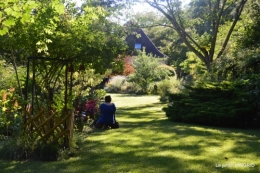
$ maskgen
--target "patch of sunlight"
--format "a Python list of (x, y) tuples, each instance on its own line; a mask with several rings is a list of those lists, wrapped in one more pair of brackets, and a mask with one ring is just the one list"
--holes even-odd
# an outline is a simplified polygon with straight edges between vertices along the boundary
[(225, 152), (227, 152), (233, 149), (231, 148), (234, 148), (235, 144), (236, 141), (232, 140), (231, 140), (226, 140), (222, 141), (223, 143), (224, 144), (220, 147), (222, 151), (223, 150)]
[(207, 144), (207, 146), (204, 146), (203, 149), (208, 152), (212, 154), (216, 154), (214, 155), (221, 154), (230, 154), (234, 147), (236, 146), (235, 141), (231, 140), (225, 140), (221, 142), (224, 144), (216, 146), (211, 146)]
[(188, 137), (183, 137), (180, 139), (183, 144), (191, 144), (199, 142), (200, 138), (197, 136), (186, 136)]
[(13, 170), (15, 167), (15, 165), (11, 165), (7, 167), (6, 166), (5, 170)]
[(247, 134), (240, 132), (233, 132), (227, 131), (227, 133), (233, 135), (231, 136), (241, 137), (245, 137), (246, 136), (248, 138), (254, 139), (253, 138), (257, 139), (257, 136), (253, 134)]
[(107, 135), (100, 135), (97, 137), (98, 136), (94, 137), (91, 137), (91, 142), (98, 141), (105, 141), (109, 139), (109, 136)]
[(190, 129), (203, 132), (205, 133), (206, 132), (210, 132), (216, 134), (223, 134), (223, 132), (221, 130), (209, 128), (201, 127), (197, 127), (193, 126), (188, 128), (190, 128)]
[(122, 153), (122, 154), (126, 153), (126, 151), (128, 147), (125, 145), (121, 146), (123, 145), (120, 146), (120, 145), (116, 146), (108, 146), (104, 149), (111, 151), (111, 153)]
[(127, 96), (122, 94), (109, 94), (112, 98), (112, 102), (114, 102), (118, 108), (123, 107), (121, 108), (130, 107), (135, 107), (143, 105), (149, 105), (160, 102), (159, 101), (159, 96), (143, 95), (145, 96), (128, 95)]
[(68, 160), (67, 160), (60, 161), (65, 163), (70, 162), (76, 162), (82, 159), (82, 158), (78, 156), (76, 157), (72, 157)]
[(133, 124), (132, 123), (137, 123), (136, 122), (140, 123), (140, 120), (135, 117), (131, 118), (124, 118), (120, 117), (120, 124), (126, 123), (127, 124), (131, 123), (131, 126), (132, 125), (135, 125)]

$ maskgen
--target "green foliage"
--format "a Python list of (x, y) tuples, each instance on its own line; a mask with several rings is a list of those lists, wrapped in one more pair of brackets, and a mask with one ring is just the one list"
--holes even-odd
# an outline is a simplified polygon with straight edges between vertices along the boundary
[(4, 140), (2, 146), (0, 150), (1, 155), (1, 159), (16, 160), (25, 160), (34, 157), (35, 155), (34, 151), (36, 150), (38, 140), (34, 137), (29, 136), (26, 134), (18, 133), (20, 134), (14, 137), (15, 138), (10, 138), (6, 140)]
[(212, 39), (212, 35), (211, 35), (207, 33), (203, 33), (203, 35), (201, 35), (198, 41), (198, 44), (201, 46), (199, 47), (205, 48), (208, 52), (210, 49), (211, 44), (210, 46)]
[[(88, 67), (86, 71), (81, 73), (82, 75), (75, 73), (74, 77), (75, 81), (72, 96), (67, 99), (69, 103), (67, 108), (71, 108), (73, 99), (78, 96), (84, 96), (95, 95), (98, 97), (103, 97), (105, 93), (102, 89), (94, 93), (95, 86), (102, 81), (106, 69), (115, 69), (120, 72), (121, 61), (115, 61), (119, 54), (123, 53), (126, 47), (124, 41), (124, 35), (123, 28), (107, 19), (108, 14), (104, 8), (98, 7), (94, 7), (88, 4), (84, 7), (84, 11), (80, 12), (69, 1), (63, 2), (59, 0), (48, 0), (36, 1), (30, 0), (22, 2), (17, 0), (5, 0), (5, 2), (0, 1), (0, 58), (5, 60), (3, 63), (5, 65), (2, 69), (2, 61), (0, 68), (0, 79), (2, 84), (0, 89), (6, 89), (10, 87), (16, 87), (20, 79), (24, 79), (22, 73), (25, 71), (19, 66), (24, 66), (28, 56), (38, 56), (50, 58), (57, 58), (65, 60), (69, 59), (73, 61), (73, 65), (76, 69), (81, 63)], [(59, 73), (65, 71), (63, 64), (45, 60), (50, 64), (41, 63), (37, 63), (36, 72), (36, 90), (35, 97), (37, 100), (37, 106), (56, 110), (61, 115), (65, 104), (64, 100), (65, 88), (64, 73)], [(45, 159), (53, 159), (53, 157), (47, 158), (49, 154), (43, 155), (49, 151), (56, 156), (56, 146), (47, 146), (37, 143), (39, 137), (36, 133), (34, 138), (22, 140), (23, 136), (18, 140), (13, 143), (22, 142), (10, 148), (14, 151), (21, 150), (29, 155), (36, 153), (41, 153), (40, 158)], [(21, 114), (17, 115), (15, 111), (17, 107), (13, 105), (18, 96), (1, 101), (0, 123), (6, 130), (10, 129), (12, 123), (19, 119), (19, 123), (21, 123)], [(12, 63), (14, 69), (18, 68), (18, 73), (15, 73), (7, 63)], [(33, 91), (29, 87), (29, 93)], [(23, 91), (20, 86), (19, 90)], [(20, 96), (23, 96), (21, 91)]]
[(57, 161), (59, 153), (59, 147), (54, 144), (45, 144), (47, 145), (42, 145), (38, 148), (36, 149), (39, 150), (39, 153), (36, 154), (39, 154), (39, 158), (44, 161)]
[(73, 88), (74, 98), (82, 98), (93, 95), (97, 95), (98, 97), (102, 97), (103, 94), (104, 96), (104, 91), (100, 90), (99, 91), (95, 91), (95, 87), (99, 85), (103, 80), (103, 78), (107, 77), (110, 73), (112, 71), (108, 70), (105, 74), (96, 73), (94, 69), (93, 69), (88, 68), (83, 71), (79, 72), (76, 72), (72, 75), (74, 76), (73, 85), (74, 83)]
[(181, 69), (187, 74), (191, 75), (194, 79), (198, 79), (201, 76), (206, 72), (207, 72), (207, 71), (202, 61), (192, 52), (188, 52), (187, 55), (187, 59), (185, 60), (181, 63), (180, 64)]
[(20, 110), (21, 106), (18, 105), (21, 104), (22, 104), (22, 100), (15, 92), (14, 94), (15, 89), (14, 88), (10, 88), (8, 91), (4, 90), (1, 90), (1, 93), (2, 97), (0, 100), (0, 125), (1, 131), (0, 133), (9, 136), (7, 135), (13, 136), (18, 135), (16, 134), (20, 131), (22, 120), (22, 111)]
[[(0, 90), (5, 90), (11, 87), (17, 87), (17, 83), (15, 71), (11, 64), (9, 64), (9, 62), (4, 60), (0, 60), (0, 81), (1, 85), (0, 86)], [(19, 73), (18, 71), (19, 76), (24, 77), (25, 75), (25, 68), (21, 67), (18, 68)]]
[(105, 87), (105, 90), (110, 93), (116, 93), (121, 92), (121, 86), (126, 82), (126, 78), (123, 76), (116, 76), (112, 77), (109, 81), (108, 86)]
[(14, 160), (18, 161), (31, 160), (52, 161), (57, 161), (58, 158), (60, 154), (59, 151), (59, 147), (54, 144), (41, 144), (36, 136), (38, 135), (30, 136), (26, 134), (21, 133), (13, 138), (9, 138), (3, 141), (2, 146), (1, 144), (0, 151), (1, 159)]
[(25, 24), (25, 23), (30, 22), (31, 13), (33, 9), (37, 8), (37, 3), (34, 1), (33, 0), (25, 1), (22, 2), (18, 0), (6, 0), (3, 2), (2, 0), (0, 3), (0, 10), (1, 8), (0, 15), (0, 21), (1, 25), (0, 30), (0, 35), (4, 35), (8, 33), (8, 32), (16, 23), (21, 22)]
[(240, 47), (259, 47), (260, 42), (258, 38), (259, 38), (260, 32), (260, 9), (259, 2), (255, 1), (249, 1), (248, 4), (247, 9), (246, 7), (244, 16), (243, 20), (243, 23), (244, 25), (240, 27), (243, 29), (239, 36), (240, 36), (240, 39), (238, 41), (239, 48)]
[(104, 98), (106, 94), (106, 91), (103, 89), (96, 89), (94, 92), (95, 98), (99, 99), (99, 100)]
[(233, 79), (244, 78), (244, 75), (253, 74), (258, 74), (259, 72), (260, 51), (259, 46), (259, 38), (258, 40), (259, 34), (259, 6), (256, 1), (248, 1), (247, 5), (246, 5), (241, 19), (236, 27), (232, 37), (233, 43), (229, 47), (228, 51), (219, 59), (213, 63), (213, 68), (216, 69), (218, 79)]
[(218, 60), (214, 62), (213, 67), (216, 77), (220, 80), (226, 79), (229, 80), (235, 79), (244, 78), (244, 75), (253, 74), (257, 74), (260, 72), (259, 70), (260, 52), (260, 48), (258, 47), (249, 47), (247, 48), (237, 48), (234, 50), (228, 53), (224, 56), (222, 57)]
[(135, 93), (140, 89), (139, 86), (138, 86), (131, 82), (127, 81), (127, 77), (123, 76), (113, 76), (115, 77), (111, 77), (111, 79), (110, 79), (108, 84), (105, 88), (105, 91), (109, 93), (126, 93), (131, 94)]
[(132, 82), (133, 82), (140, 87), (142, 92), (144, 93), (148, 93), (148, 88), (150, 83), (164, 79), (170, 74), (170, 71), (167, 69), (159, 66), (162, 65), (159, 63), (157, 58), (152, 56), (151, 54), (147, 55), (146, 54), (145, 49), (143, 49), (133, 61), (134, 73), (129, 76), (129, 81)]
[[(124, 172), (147, 173), (156, 173), (160, 172), (167, 173), (176, 172), (180, 173), (185, 172), (199, 173), (210, 172), (220, 173), (249, 172), (256, 173), (260, 171), (260, 161), (258, 155), (260, 151), (258, 143), (260, 139), (260, 133), (259, 129), (248, 129), (244, 130), (238, 129), (211, 127), (169, 122), (161, 110), (163, 105), (158, 102), (158, 96), (140, 96), (132, 95), (112, 94), (113, 101), (118, 108), (118, 120), (122, 125), (122, 129), (106, 131), (95, 129), (91, 134), (83, 133), (74, 133), (77, 148), (70, 154), (76, 154), (76, 157), (64, 161), (54, 162), (22, 161), (24, 162), (5, 160), (1, 160), (0, 165), (2, 172), (35, 172), (39, 173), (54, 172), (64, 173), (69, 172), (104, 172), (123, 173)], [(63, 148), (64, 155), (68, 152)], [(222, 167), (217, 167), (219, 163), (224, 166)], [(229, 164), (233, 166), (228, 167), (224, 167)]]
[(166, 102), (168, 99), (168, 95), (171, 94), (175, 94), (180, 93), (183, 88), (181, 84), (181, 80), (179, 80), (174, 77), (171, 77), (167, 78), (159, 82), (158, 81), (157, 87), (158, 85), (158, 91), (157, 91), (160, 96), (160, 100), (163, 102)]
[[(167, 21), (159, 23), (163, 26), (171, 28), (176, 32), (188, 49), (192, 52), (201, 60), (203, 64), (206, 68), (208, 72), (211, 72), (211, 66), (214, 61), (222, 56), (225, 52), (229, 45), (228, 44), (235, 27), (239, 20), (245, 5), (247, 1), (245, 0), (229, 1), (225, 1), (225, 3), (221, 3), (220, 1), (192, 0), (186, 8), (182, 8), (180, 1), (175, 1), (171, 3), (164, 4), (163, 1), (158, 1), (146, 0), (145, 2), (149, 4), (152, 7), (156, 9), (164, 16)], [(168, 9), (174, 9), (174, 13), (173, 11)]]
[[(104, 8), (98, 7), (94, 7), (90, 4), (85, 4), (83, 12), (75, 12), (78, 10), (69, 1), (64, 4), (56, 0), (45, 1), (34, 1), (38, 7), (33, 10), (30, 10), (30, 20), (25, 24), (19, 21), (12, 27), (8, 35), (1, 36), (0, 41), (2, 45), (0, 49), (1, 58), (4, 58), (13, 64), (24, 65), (27, 57), (34, 55), (54, 58), (71, 59), (74, 66), (79, 66), (79, 64), (87, 64), (90, 68), (94, 69), (99, 73), (104, 73), (108, 68), (113, 69), (116, 74), (122, 71), (122, 61), (118, 60), (118, 57), (125, 52), (126, 46), (124, 39), (124, 32), (123, 27), (106, 19), (109, 15)], [(23, 7), (23, 3), (19, 5)]]
[(188, 51), (188, 49), (180, 38), (178, 34), (172, 28), (168, 27), (169, 25), (169, 21), (164, 17), (155, 12), (150, 11), (152, 12), (140, 12), (136, 14), (132, 20), (136, 22), (137, 27), (141, 27), (149, 37), (152, 41), (156, 47), (158, 47), (160, 51), (168, 57), (167, 60), (167, 64), (172, 65), (176, 68), (177, 74), (179, 78), (183, 75), (180, 65), (181, 61), (182, 63), (186, 58), (186, 54)]
[(235, 127), (255, 127), (256, 123), (259, 122), (260, 118), (258, 115), (259, 111), (259, 99), (255, 99), (259, 96), (259, 86), (259, 82), (256, 82), (256, 78), (259, 78), (259, 74), (258, 77), (252, 76), (252, 79), (243, 81), (233, 82), (209, 83), (202, 83), (195, 87), (191, 87), (185, 86), (190, 91), (185, 93), (169, 94), (169, 104), (167, 108), (164, 108), (166, 115), (170, 120), (179, 122), (194, 123), (199, 124), (216, 126)]

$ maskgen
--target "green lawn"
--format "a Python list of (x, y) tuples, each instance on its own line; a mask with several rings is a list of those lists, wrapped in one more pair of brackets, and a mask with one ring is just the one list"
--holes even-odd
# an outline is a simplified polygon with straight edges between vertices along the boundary
[(260, 172), (260, 159), (257, 158), (260, 156), (260, 134), (259, 130), (247, 130), (207, 127), (187, 124), (175, 123), (168, 121), (162, 109), (163, 105), (159, 103), (157, 96), (134, 96), (128, 95), (112, 94), (112, 98), (117, 107), (117, 119), (120, 123), (121, 127), (119, 129), (107, 130), (96, 129), (85, 139), (81, 154), (68, 160), (56, 162), (18, 162), (0, 161), (0, 172), (20, 173), (21, 172), (40, 172), (45, 173), (49, 172), (96, 173), (186, 173), (214, 173), (249, 172), (256, 173)]

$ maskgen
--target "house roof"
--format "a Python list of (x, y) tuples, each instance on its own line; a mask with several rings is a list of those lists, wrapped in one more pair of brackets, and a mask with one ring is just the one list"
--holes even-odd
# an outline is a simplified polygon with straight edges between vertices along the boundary
[[(152, 54), (157, 57), (166, 57), (166, 55), (165, 55), (158, 50), (158, 49), (150, 39), (145, 33), (142, 29), (138, 29), (134, 31), (138, 34), (133, 34), (132, 34), (127, 37), (126, 40), (128, 44), (131, 49), (135, 49), (136, 46), (140, 48), (141, 48), (141, 51), (145, 46), (145, 50), (147, 54)], [(139, 34), (141, 36), (137, 38), (137, 36), (135, 35)]]

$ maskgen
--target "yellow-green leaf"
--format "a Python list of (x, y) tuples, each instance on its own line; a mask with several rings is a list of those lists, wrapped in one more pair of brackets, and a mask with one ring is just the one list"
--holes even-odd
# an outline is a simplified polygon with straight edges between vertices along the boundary
[(13, 9), (9, 7), (9, 8), (4, 9), (4, 10), (7, 14), (8, 15), (12, 15), (13, 11)]
[(30, 14), (25, 13), (22, 18), (21, 21), (23, 23), (29, 22), (31, 17)]
[(3, 107), (2, 110), (4, 112), (8, 109), (5, 107)]
[(28, 1), (27, 4), (32, 8), (33, 8), (37, 7), (37, 3), (34, 1)]
[(64, 5), (62, 4), (57, 4), (59, 5), (55, 5), (55, 9), (59, 14), (63, 14), (65, 9)]
[(3, 26), (4, 25), (8, 27), (12, 26), (16, 23), (15, 22), (14, 18), (11, 17), (9, 18), (3, 22)]
[(0, 29), (0, 35), (4, 35), (8, 33), (8, 28), (6, 27), (2, 27), (4, 28)]

